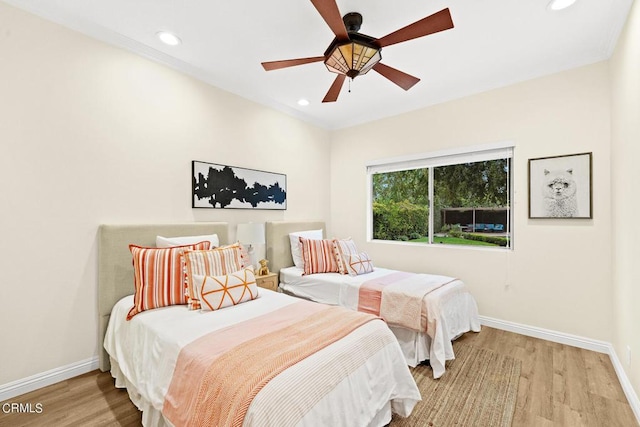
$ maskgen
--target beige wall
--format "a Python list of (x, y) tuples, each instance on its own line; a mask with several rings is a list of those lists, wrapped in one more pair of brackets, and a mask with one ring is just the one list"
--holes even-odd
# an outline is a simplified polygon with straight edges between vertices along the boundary
[[(354, 237), (361, 248), (369, 252), (376, 265), (452, 275), (464, 280), (478, 301), (480, 313), (485, 316), (605, 341), (613, 340), (612, 323), (610, 169), (610, 98), (608, 68), (606, 62), (593, 65), (534, 80), (357, 127), (335, 132), (332, 137), (332, 163), (331, 212), (333, 234)], [(515, 144), (514, 177), (514, 252), (389, 243), (366, 242), (366, 222), (367, 210), (365, 162), (373, 160), (466, 146), (486, 144), (500, 141), (511, 141)], [(527, 159), (593, 151), (593, 220), (529, 220), (527, 210)]]
[[(328, 132), (212, 87), (170, 69), (15, 9), (0, 2), (0, 234), (2, 241), (0, 296), (0, 325), (3, 333), (0, 348), (0, 385), (97, 355), (96, 234), (99, 223), (196, 221), (204, 220), (237, 222), (282, 219), (329, 218), (329, 184), (325, 177), (330, 164)], [(191, 159), (287, 173), (289, 195), (288, 211), (192, 210), (190, 206)]]
[[(612, 196), (613, 250), (612, 255), (614, 276), (614, 322), (615, 334), (613, 340), (614, 347), (637, 394), (640, 393), (640, 335), (637, 328), (640, 323), (640, 246), (640, 222), (637, 217), (640, 210), (640, 200), (637, 196), (640, 183), (640, 170), (638, 163), (640, 156), (640, 5), (636, 1), (632, 8), (624, 31), (619, 41), (615, 52), (610, 62), (612, 79)], [(627, 346), (631, 347), (631, 364), (627, 363)]]

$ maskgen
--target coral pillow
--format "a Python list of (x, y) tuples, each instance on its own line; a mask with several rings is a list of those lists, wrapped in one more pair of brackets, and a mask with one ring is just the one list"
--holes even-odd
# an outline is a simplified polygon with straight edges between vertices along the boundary
[(253, 271), (248, 268), (227, 275), (211, 276), (194, 275), (192, 279), (203, 311), (210, 311), (219, 309), (255, 299), (258, 295), (258, 289)]
[(344, 256), (353, 254), (357, 256), (358, 252), (357, 247), (351, 238), (346, 239), (335, 239), (333, 244), (334, 252), (335, 257), (338, 264), (338, 271), (342, 274), (348, 274), (347, 267), (344, 261)]
[(359, 254), (351, 254), (343, 256), (343, 260), (346, 266), (348, 274), (351, 276), (355, 276), (368, 273), (375, 271), (374, 270), (373, 264), (367, 253), (363, 252)]
[(302, 257), (301, 249), (300, 244), (299, 237), (303, 237), (309, 239), (323, 239), (323, 232), (322, 228), (317, 230), (311, 230), (295, 232), (289, 234), (292, 259), (295, 266), (302, 269), (304, 265), (304, 261)]
[(187, 301), (189, 309), (200, 309), (201, 305), (197, 294), (194, 288), (193, 279), (193, 275), (210, 276), (224, 275), (241, 270), (245, 267), (242, 256), (242, 251), (240, 245), (231, 245), (229, 246), (203, 251), (185, 251), (183, 256), (184, 274), (185, 272), (183, 290), (187, 296)]
[(134, 279), (135, 292), (134, 297), (134, 304), (127, 316), (127, 320), (143, 311), (166, 306), (183, 304), (187, 303), (184, 290), (184, 278), (180, 260), (184, 250), (205, 250), (209, 248), (209, 241), (195, 244), (165, 248), (151, 248), (134, 245), (128, 245), (133, 257)]
[(299, 237), (299, 239), (301, 246), (302, 257), (304, 262), (304, 275), (319, 273), (338, 272), (338, 264), (334, 254), (333, 243), (333, 239), (326, 239), (318, 240)]

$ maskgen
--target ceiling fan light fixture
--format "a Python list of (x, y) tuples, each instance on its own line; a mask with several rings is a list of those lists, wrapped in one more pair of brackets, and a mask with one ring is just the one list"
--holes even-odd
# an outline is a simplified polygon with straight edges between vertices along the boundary
[(345, 43), (340, 43), (336, 38), (325, 54), (325, 59), (324, 63), (329, 71), (339, 74), (343, 74), (351, 78), (354, 78), (359, 75), (365, 74), (381, 60), (381, 49), (366, 40), (360, 40), (359, 34), (351, 34), (352, 40)]
[(156, 35), (163, 43), (168, 45), (171, 46), (176, 46), (180, 44), (181, 44), (181, 40), (179, 37), (172, 33), (165, 31), (160, 31), (156, 33)]
[(548, 9), (551, 10), (556, 11), (564, 9), (569, 7), (574, 4), (576, 0), (551, 0), (551, 1), (548, 6)]
[(297, 101), (297, 104), (301, 106), (307, 106), (311, 103), (306, 99), (302, 98)]

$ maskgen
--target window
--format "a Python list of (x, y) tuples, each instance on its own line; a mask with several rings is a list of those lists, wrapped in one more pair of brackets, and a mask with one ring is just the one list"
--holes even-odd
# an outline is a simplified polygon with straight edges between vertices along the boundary
[(367, 168), (370, 186), (369, 209), (369, 237), (374, 240), (403, 241), (426, 244), (436, 244), (511, 247), (512, 214), (511, 210), (512, 188), (512, 161), (513, 146), (504, 144), (497, 144), (487, 147), (428, 154), (408, 158), (392, 159), (369, 164)]

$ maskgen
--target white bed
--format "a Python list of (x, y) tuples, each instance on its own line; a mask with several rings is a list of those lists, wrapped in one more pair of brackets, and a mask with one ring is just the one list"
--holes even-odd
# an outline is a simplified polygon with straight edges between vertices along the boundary
[[(437, 330), (419, 332), (402, 327), (389, 325), (398, 340), (406, 360), (410, 366), (415, 366), (422, 361), (429, 360), (433, 371), (434, 378), (438, 378), (445, 373), (445, 362), (455, 358), (451, 341), (469, 331), (481, 331), (476, 301), (460, 280), (453, 280), (449, 283), (425, 296), (425, 305), (434, 304), (440, 314), (436, 320)], [(324, 223), (316, 221), (308, 222), (276, 221), (267, 223), (267, 254), (274, 271), (279, 271), (280, 279), (280, 288), (286, 293), (317, 302), (342, 306), (357, 311), (360, 285), (364, 282), (393, 273), (395, 270), (376, 267), (374, 272), (358, 276), (352, 276), (334, 273), (303, 275), (303, 270), (294, 266), (290, 252), (289, 233), (307, 230), (324, 229)], [(384, 261), (373, 260), (378, 264)]]
[[(162, 414), (167, 393), (175, 376), (174, 371), (183, 348), (215, 331), (225, 331), (248, 322), (259, 320), (273, 312), (301, 304), (299, 299), (260, 288), (257, 299), (212, 312), (192, 311), (181, 305), (150, 310), (137, 314), (129, 321), (125, 320), (134, 298), (124, 290), (133, 291), (132, 277), (121, 273), (132, 265), (120, 248), (131, 243), (151, 246), (151, 235), (190, 235), (203, 234), (202, 225), (187, 224), (169, 229), (162, 226), (102, 226), (100, 232), (100, 283), (101, 307), (111, 307), (100, 315), (110, 317), (104, 336), (105, 353), (101, 357), (101, 369), (110, 369), (118, 387), (126, 387), (132, 400), (143, 413), (143, 424), (147, 426), (174, 425)], [(383, 426), (390, 422), (392, 412), (407, 417), (420, 396), (397, 342), (384, 322), (376, 319), (367, 322), (345, 336), (280, 373), (258, 392), (248, 409), (243, 424), (247, 426), (294, 425), (303, 426), (332, 425), (345, 426), (360, 425)], [(226, 240), (226, 224), (217, 224), (215, 228), (224, 244)], [(304, 414), (295, 412), (300, 406), (309, 408)], [(370, 348), (361, 356), (363, 346)], [(256, 360), (260, 355), (246, 355)]]

